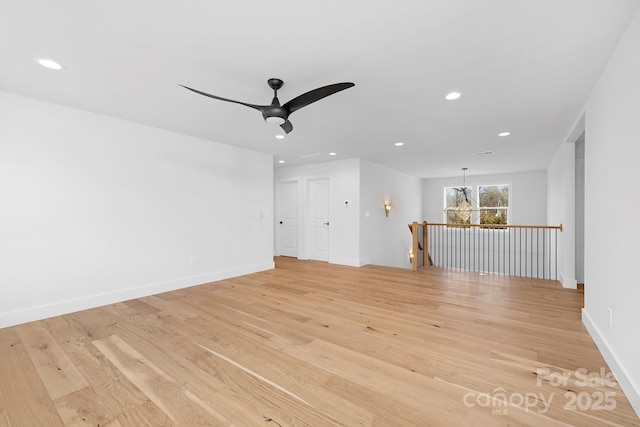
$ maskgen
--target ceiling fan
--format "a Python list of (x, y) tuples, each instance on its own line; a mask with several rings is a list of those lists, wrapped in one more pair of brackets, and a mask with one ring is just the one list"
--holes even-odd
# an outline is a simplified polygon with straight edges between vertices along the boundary
[(279, 125), (288, 135), (293, 129), (292, 123), (287, 119), (292, 113), (312, 103), (343, 90), (354, 86), (353, 82), (339, 83), (321, 87), (305, 93), (289, 101), (281, 106), (277, 96), (277, 91), (282, 87), (284, 83), (281, 79), (271, 78), (267, 82), (274, 92), (274, 96), (270, 105), (255, 105), (225, 98), (210, 94), (183, 85), (179, 85), (196, 93), (212, 98), (220, 100), (244, 105), (257, 110), (261, 112), (263, 117), (267, 123)]

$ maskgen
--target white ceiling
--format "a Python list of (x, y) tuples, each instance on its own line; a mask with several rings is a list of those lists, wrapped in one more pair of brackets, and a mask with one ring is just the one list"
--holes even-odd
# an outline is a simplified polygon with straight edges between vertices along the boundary
[[(560, 144), (565, 141), (580, 116), (587, 97), (638, 6), (638, 0), (469, 0), (353, 1), (245, 0), (227, 1), (109, 0), (1, 0), (0, 33), (0, 90), (7, 91), (220, 142), (273, 154), (275, 167), (283, 159), (286, 166), (320, 161), (358, 157), (421, 177), (457, 176), (467, 166), (469, 175), (545, 169)], [(282, 103), (317, 87), (349, 80), (357, 85), (291, 114), (294, 131), (281, 141), (273, 137), (280, 129), (264, 122), (259, 112), (241, 105), (222, 102), (198, 95), (177, 86), (183, 84), (209, 93), (254, 104), (270, 104), (272, 93), (265, 80), (274, 76), (286, 81), (278, 96)], [(50, 71), (35, 64), (35, 57), (50, 57), (65, 65), (63, 71)], [(444, 96), (454, 90), (464, 93), (458, 101), (445, 101)], [(511, 131), (510, 137), (497, 137), (500, 131)], [(494, 151), (493, 155), (473, 156), (481, 151)]]

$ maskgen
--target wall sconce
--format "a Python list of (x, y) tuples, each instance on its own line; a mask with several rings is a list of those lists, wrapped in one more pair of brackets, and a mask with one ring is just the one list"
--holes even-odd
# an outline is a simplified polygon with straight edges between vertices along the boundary
[(393, 206), (391, 202), (385, 202), (384, 206), (385, 210), (386, 217), (388, 217), (391, 210)]

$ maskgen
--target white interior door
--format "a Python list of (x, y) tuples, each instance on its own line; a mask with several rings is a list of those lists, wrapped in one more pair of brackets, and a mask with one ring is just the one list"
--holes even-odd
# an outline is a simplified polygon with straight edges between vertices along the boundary
[(283, 256), (298, 257), (298, 220), (297, 216), (298, 208), (298, 181), (282, 182), (278, 184), (279, 203), (278, 210), (278, 229), (279, 253)]
[(329, 182), (328, 178), (322, 178), (309, 181), (308, 194), (309, 205), (310, 239), (310, 259), (322, 261), (328, 261), (329, 255)]

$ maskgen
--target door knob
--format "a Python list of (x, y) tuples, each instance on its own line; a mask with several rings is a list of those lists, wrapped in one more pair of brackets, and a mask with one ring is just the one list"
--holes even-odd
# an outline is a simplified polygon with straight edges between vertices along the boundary
[(283, 221), (279, 221), (279, 224), (283, 224)]
[(329, 222), (326, 222), (323, 224), (328, 226), (329, 224)]

